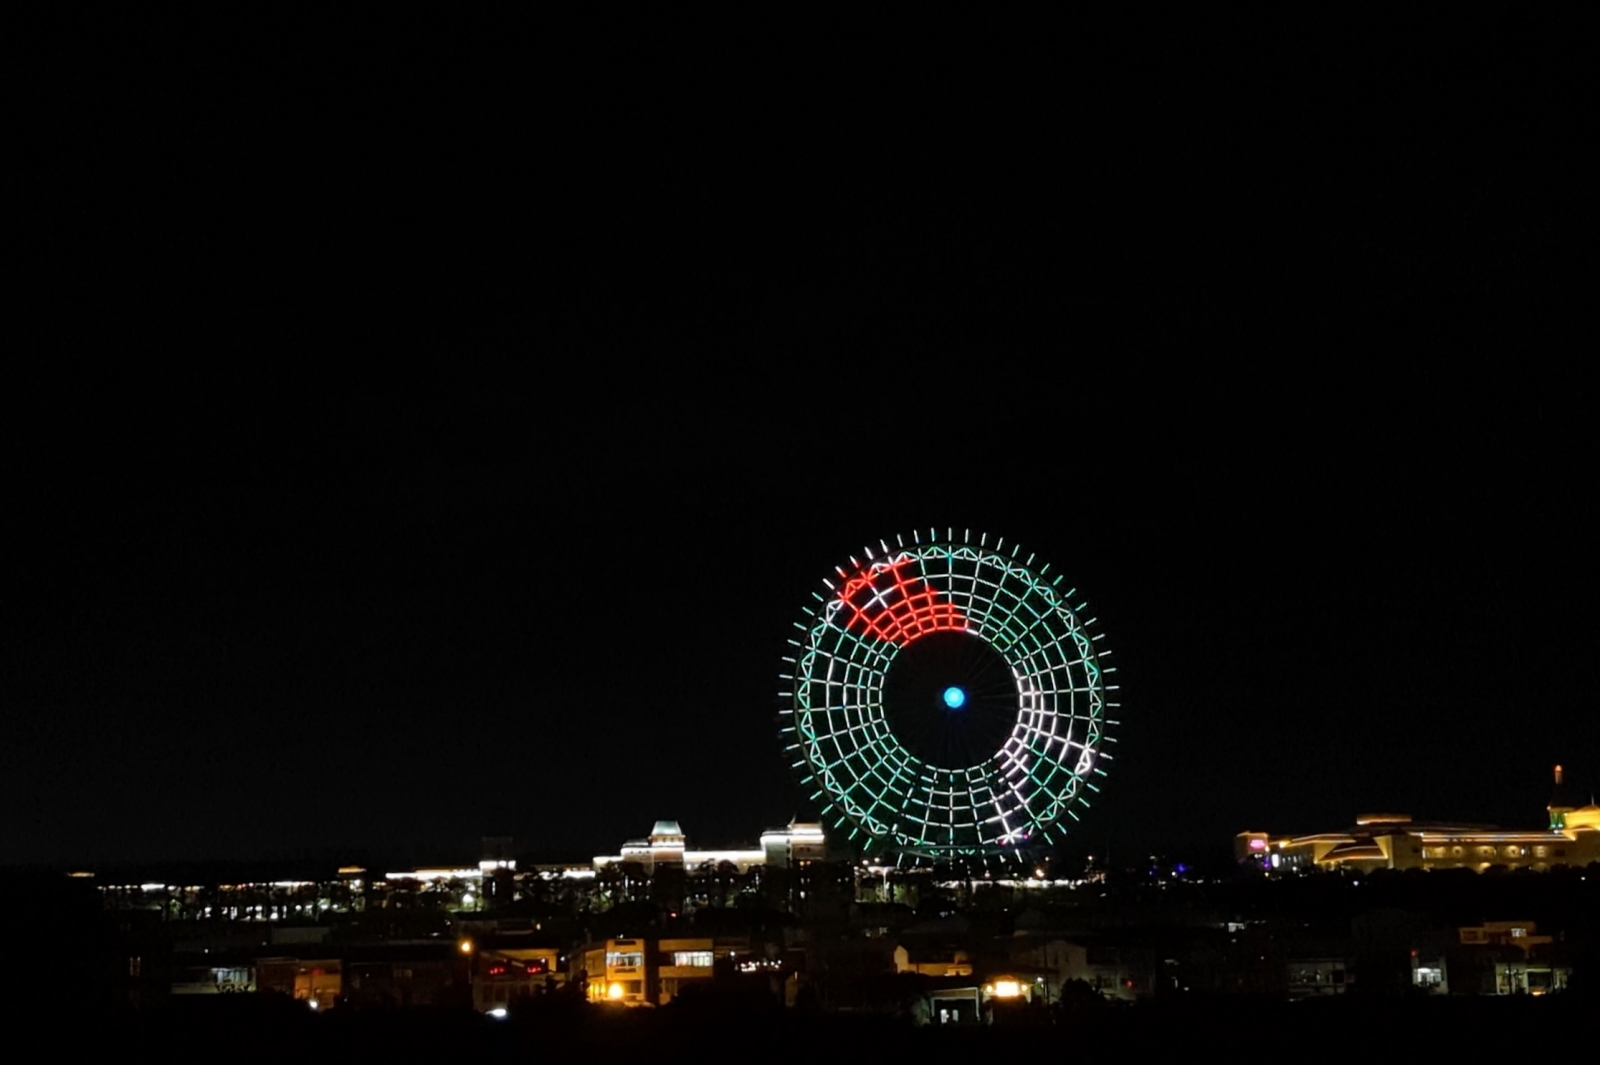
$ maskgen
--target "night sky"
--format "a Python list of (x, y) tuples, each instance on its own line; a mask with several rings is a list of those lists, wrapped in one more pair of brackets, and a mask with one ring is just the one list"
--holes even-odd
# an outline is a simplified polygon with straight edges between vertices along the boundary
[(700, 843), (738, 842), (809, 811), (776, 738), (780, 655), (810, 592), (863, 544), (932, 525), (1006, 536), (1068, 575), (1099, 615), (1124, 687), (1116, 766), (1072, 846), (1132, 859), (1149, 849), (1220, 846), (1237, 830), (1320, 831), (1372, 810), (1535, 826), (1558, 760), (1583, 792), (1600, 785), (1591, 361), (1593, 140), (1570, 35), (1503, 16), (1451, 29), (1288, 27), (1270, 41), (1230, 23), (1072, 34), (911, 32), (815, 42), (776, 32), (728, 49), (688, 27), (482, 51), (483, 28), (385, 36), (103, 26), (35, 50), (19, 77), (25, 96), (11, 320), (29, 358), (7, 395), (0, 793), (6, 861), (67, 863), (357, 853), (420, 861), (469, 858), (485, 834), (552, 856), (598, 854), (672, 816)]

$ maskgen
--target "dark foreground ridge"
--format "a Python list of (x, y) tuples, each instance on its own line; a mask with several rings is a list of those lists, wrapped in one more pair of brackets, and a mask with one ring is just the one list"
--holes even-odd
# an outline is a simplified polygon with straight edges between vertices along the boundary
[(856, 1052), (946, 1060), (982, 1055), (1086, 1055), (1125, 1060), (1278, 1046), (1309, 1060), (1348, 1060), (1350, 1053), (1374, 1053), (1420, 1040), (1441, 1052), (1515, 1052), (1532, 1038), (1563, 1043), (1565, 1035), (1579, 1036), (1595, 1003), (1590, 995), (1572, 993), (1548, 998), (1382, 1000), (1356, 997), (1289, 1003), (1234, 997), (1155, 1001), (1123, 1007), (1083, 1003), (1003, 1017), (990, 1026), (960, 1028), (914, 1027), (908, 1018), (811, 1014), (755, 1007), (747, 1001), (688, 1001), (656, 1010), (626, 1010), (576, 1002), (527, 1005), (498, 1021), (467, 1010), (333, 1011), (318, 1017), (280, 995), (252, 994), (175, 1002), (156, 1010), (13, 1026), (13, 1038), (36, 1035), (63, 1049), (136, 1055), (132, 1060), (267, 1062), (312, 1053), (343, 1061), (423, 1061), (445, 1056), (477, 1062), (533, 1062), (561, 1053), (597, 1061), (631, 1060), (684, 1061), (749, 1054), (766, 1063), (839, 1060)]

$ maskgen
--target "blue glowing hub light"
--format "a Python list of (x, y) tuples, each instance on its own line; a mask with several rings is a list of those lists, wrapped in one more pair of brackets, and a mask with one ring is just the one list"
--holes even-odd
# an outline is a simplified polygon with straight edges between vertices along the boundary
[(966, 694), (960, 687), (952, 686), (945, 689), (942, 696), (945, 705), (950, 709), (959, 709), (966, 703)]

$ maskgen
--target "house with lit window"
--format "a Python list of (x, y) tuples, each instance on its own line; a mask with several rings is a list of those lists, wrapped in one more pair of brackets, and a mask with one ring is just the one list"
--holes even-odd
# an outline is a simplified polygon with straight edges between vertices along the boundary
[(471, 981), (474, 1008), (483, 1013), (506, 1008), (518, 1000), (545, 994), (560, 987), (566, 976), (559, 971), (560, 953), (557, 948), (517, 945), (476, 949), (472, 960)]
[(1456, 954), (1456, 970), (1472, 975), (1464, 989), (1483, 994), (1536, 996), (1566, 990), (1572, 970), (1554, 936), (1538, 934), (1536, 923), (1526, 920), (1488, 922), (1458, 929), (1461, 948)]
[(546, 994), (560, 988), (567, 980), (567, 958), (560, 938), (543, 934), (518, 922), (462, 921), (456, 925), (461, 936), (456, 947), (466, 958), (474, 1008), (484, 1013), (505, 1008), (519, 999)]
[[(710, 938), (665, 938), (657, 941), (656, 948), (657, 965), (654, 973), (656, 984), (656, 1003), (663, 1005), (671, 1001), (689, 984), (712, 980), (713, 967), (717, 959), (716, 942)], [(729, 950), (723, 949), (722, 956), (727, 958)]]
[(262, 957), (256, 961), (257, 985), (260, 990), (280, 993), (306, 1003), (313, 1009), (329, 1009), (338, 1002), (343, 992), (343, 960), (338, 957), (278, 957)]
[(586, 947), (581, 951), (582, 964), (580, 973), (587, 982), (587, 995), (591, 1001), (637, 1006), (650, 1004), (648, 993), (648, 971), (645, 959), (648, 941), (636, 938), (612, 938)]
[(701, 936), (697, 937), (628, 938), (610, 939), (587, 946), (578, 954), (589, 1000), (635, 1006), (668, 1004), (691, 984), (711, 981), (718, 966), (725, 963), (731, 971), (741, 963), (751, 964), (748, 940)]

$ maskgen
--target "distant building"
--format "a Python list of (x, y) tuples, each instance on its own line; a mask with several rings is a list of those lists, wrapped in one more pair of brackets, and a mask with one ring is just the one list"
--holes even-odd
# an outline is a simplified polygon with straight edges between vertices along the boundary
[(1272, 871), (1316, 868), (1331, 869), (1346, 867), (1359, 870), (1465, 868), (1481, 871), (1497, 866), (1544, 871), (1559, 865), (1578, 866), (1600, 861), (1600, 805), (1571, 806), (1561, 800), (1562, 766), (1554, 767), (1557, 792), (1548, 808), (1548, 829), (1504, 830), (1495, 826), (1437, 822), (1415, 822), (1409, 815), (1386, 813), (1362, 815), (1348, 829), (1298, 836), (1278, 836), (1258, 831), (1240, 832), (1235, 839), (1235, 854), (1239, 862)]
[(758, 847), (696, 850), (688, 848), (686, 837), (677, 821), (663, 820), (656, 822), (648, 838), (625, 841), (618, 855), (596, 856), (593, 860), (595, 869), (618, 863), (637, 863), (652, 873), (658, 866), (675, 865), (689, 869), (720, 865), (725, 862), (733, 865), (741, 874), (756, 866), (786, 867), (796, 862), (825, 859), (827, 855), (826, 837), (821, 824), (792, 822), (785, 828), (770, 829), (762, 833)]

